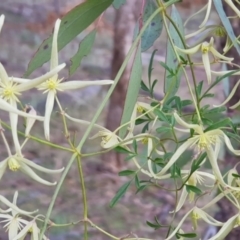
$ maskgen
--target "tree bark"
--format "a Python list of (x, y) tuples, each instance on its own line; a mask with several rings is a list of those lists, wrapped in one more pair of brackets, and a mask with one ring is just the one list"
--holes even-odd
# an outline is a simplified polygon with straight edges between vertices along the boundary
[[(112, 63), (112, 68), (111, 75), (112, 79), (114, 79), (124, 60), (132, 44), (134, 30), (137, 20), (139, 16), (139, 12), (141, 1), (137, 0), (129, 0), (131, 1), (126, 1), (126, 3), (116, 11), (114, 26), (114, 43)], [(124, 105), (132, 64), (131, 65), (131, 61), (127, 66), (123, 74), (110, 99), (110, 100), (106, 122), (106, 128), (113, 132), (120, 124), (120, 122)], [(121, 155), (113, 151), (102, 155), (102, 159), (104, 163), (104, 167), (111, 170), (115, 172), (120, 170), (122, 161)]]

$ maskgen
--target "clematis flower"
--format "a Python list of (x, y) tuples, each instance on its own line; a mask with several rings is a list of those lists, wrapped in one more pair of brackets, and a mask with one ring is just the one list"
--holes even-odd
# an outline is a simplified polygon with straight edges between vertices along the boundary
[(191, 128), (194, 130), (194, 135), (185, 142), (178, 148), (169, 161), (160, 172), (158, 176), (164, 175), (169, 169), (177, 160), (185, 150), (192, 147), (197, 146), (198, 150), (206, 152), (212, 168), (214, 175), (221, 185), (225, 186), (227, 185), (224, 181), (217, 162), (218, 157), (220, 150), (221, 144), (224, 142), (229, 150), (236, 155), (240, 155), (240, 150), (235, 150), (226, 134), (222, 130), (218, 129), (212, 130), (205, 132), (203, 126), (195, 124), (191, 124), (187, 123), (179, 117), (177, 113), (173, 113), (176, 120), (180, 125), (185, 127), (187, 129), (177, 129), (185, 132), (189, 132)]
[[(11, 208), (4, 211), (0, 212), (0, 219), (4, 219), (5, 220), (1, 220), (0, 223), (6, 222), (4, 223), (6, 223), (3, 227), (3, 228), (7, 228), (8, 234), (8, 238), (12, 240), (18, 235), (18, 231), (22, 229), (24, 225), (28, 224), (28, 221), (27, 221), (23, 219), (18, 215), (23, 214), (28, 216), (36, 212), (37, 211), (31, 212), (23, 211), (16, 206), (17, 202), (18, 192), (15, 192), (13, 199), (13, 203), (10, 203), (6, 198), (5, 201), (6, 205)], [(9, 212), (11, 212), (11, 214), (5, 214)]]
[(214, 47), (214, 39), (212, 38), (211, 37), (210, 42), (204, 42), (196, 46), (189, 49), (181, 49), (176, 46), (175, 47), (178, 51), (187, 54), (194, 54), (200, 50), (202, 53), (202, 61), (206, 72), (208, 84), (212, 83), (211, 82), (211, 69), (209, 57), (209, 52), (211, 52), (214, 57), (214, 58), (221, 59), (227, 62), (228, 63), (229, 63), (235, 58), (229, 58), (219, 53)]
[[(45, 113), (44, 126), (45, 136), (48, 141), (50, 138), (50, 130), (49, 128), (50, 118), (53, 108), (54, 104), (54, 100), (58, 91), (70, 90), (74, 90), (85, 87), (95, 85), (108, 85), (113, 83), (113, 81), (111, 80), (88, 81), (82, 81), (74, 80), (66, 82), (63, 82), (63, 78), (59, 80), (58, 74), (55, 74), (55, 75), (51, 77), (41, 85), (41, 86), (37, 89), (45, 91), (42, 93), (48, 93), (46, 102)], [(58, 19), (55, 24), (53, 36), (52, 50), (51, 55), (50, 65), (50, 69), (54, 69), (58, 64), (58, 44), (57, 39), (61, 21), (62, 20)]]
[[(25, 238), (28, 234), (29, 233), (31, 234), (31, 238), (29, 239), (34, 240), (39, 240), (40, 231), (37, 225), (35, 218), (32, 221), (28, 222), (24, 228), (11, 240), (20, 240), (25, 239)], [(43, 238), (44, 240), (48, 240), (49, 239), (45, 236), (43, 236)]]
[(38, 165), (34, 163), (34, 162), (27, 159), (23, 156), (21, 152), (14, 155), (13, 156), (11, 152), (7, 141), (3, 133), (3, 130), (1, 130), (1, 135), (8, 153), (8, 157), (2, 161), (0, 163), (0, 180), (8, 167), (13, 172), (20, 170), (31, 178), (40, 183), (46, 185), (55, 185), (56, 183), (57, 182), (52, 183), (43, 179), (32, 170), (32, 168), (45, 173), (54, 174), (62, 172), (64, 168), (56, 170), (51, 170)]
[(197, 222), (201, 219), (205, 221), (207, 223), (214, 226), (222, 226), (223, 224), (223, 223), (218, 221), (212, 217), (207, 213), (200, 208), (196, 207), (193, 208), (185, 214), (185, 215), (181, 220), (178, 225), (170, 235), (164, 240), (168, 240), (174, 237), (175, 235), (180, 229), (185, 220), (190, 216), (193, 224), (194, 229), (198, 228), (197, 227)]
[[(215, 179), (214, 175), (206, 172), (199, 171), (195, 171), (191, 176), (186, 183), (187, 184), (193, 186), (197, 186), (197, 184), (203, 185), (206, 177), (214, 181), (215, 181)], [(195, 193), (193, 192), (188, 193), (187, 189), (186, 191), (186, 186), (184, 186), (176, 208), (174, 212), (178, 212), (182, 207), (186, 201), (187, 197), (189, 197), (189, 203), (191, 203), (194, 201), (195, 197)], [(185, 173), (185, 176), (183, 176), (183, 179), (187, 177), (189, 173)], [(183, 173), (187, 171), (185, 170), (180, 171)]]
[(43, 75), (42, 76), (26, 82), (18, 84), (14, 82), (14, 78), (8, 76), (8, 75), (5, 69), (1, 63), (0, 64), (0, 109), (4, 110), (9, 112), (10, 121), (13, 139), (16, 150), (16, 152), (20, 153), (20, 147), (18, 139), (17, 131), (18, 115), (24, 116), (43, 121), (44, 119), (43, 117), (39, 117), (39, 116), (31, 114), (27, 114), (17, 110), (17, 102), (19, 102), (18, 96), (19, 97), (20, 96), (22, 92), (26, 91), (38, 86), (40, 84), (45, 81), (50, 77), (54, 75), (66, 66), (63, 64), (59, 66), (57, 66), (49, 72)]
[[(232, 10), (236, 13), (239, 18), (240, 16), (240, 11), (239, 10), (232, 1), (233, 0), (225, 0), (225, 2), (230, 6), (228, 7), (232, 8)], [(239, 5), (239, 2), (238, 3)]]

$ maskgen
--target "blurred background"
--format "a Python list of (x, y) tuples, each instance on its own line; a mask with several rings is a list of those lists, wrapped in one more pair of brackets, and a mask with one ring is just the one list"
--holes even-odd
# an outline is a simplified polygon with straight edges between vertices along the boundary
[[(169, 223), (169, 213), (174, 207), (175, 201), (174, 197), (158, 189), (150, 188), (136, 195), (136, 190), (133, 185), (121, 201), (111, 210), (109, 203), (119, 187), (127, 181), (127, 177), (118, 177), (117, 172), (127, 168), (120, 155), (113, 152), (107, 155), (83, 159), (83, 165), (87, 190), (89, 210), (89, 218), (96, 224), (114, 235), (121, 237), (133, 233), (140, 237), (162, 239), (167, 229), (154, 230), (146, 225), (146, 220), (152, 221), (156, 215), (162, 224)], [(76, 0), (9, 0), (0, 2), (0, 13), (6, 15), (5, 22), (0, 37), (0, 61), (5, 67), (10, 76), (22, 77), (30, 60), (42, 42), (51, 34), (56, 19), (61, 17), (74, 7), (84, 1)], [(67, 68), (61, 72), (61, 76), (70, 80), (82, 80), (113, 79), (121, 64), (130, 45), (136, 21), (139, 17), (139, 0), (127, 0), (128, 4), (116, 11), (111, 6), (98, 23), (98, 33), (91, 54), (83, 59), (80, 67), (72, 77), (68, 76), (69, 59), (76, 53), (79, 43), (96, 25), (93, 24), (62, 50), (59, 55), (60, 63), (67, 62)], [(28, 210), (39, 209), (41, 213), (45, 214), (55, 188), (40, 185), (21, 173), (7, 171), (0, 182), (0, 194), (11, 199), (15, 190), (19, 191), (18, 205), (22, 208)], [(64, 223), (76, 221), (82, 219), (83, 213), (80, 184), (76, 165), (73, 165), (60, 192), (55, 205), (51, 220), (57, 223)], [(67, 113), (73, 117), (90, 120), (104, 97), (108, 87), (94, 86), (83, 89), (59, 94), (59, 98)], [(24, 149), (25, 156), (35, 162), (53, 169), (65, 166), (69, 160), (70, 154), (56, 150), (29, 140)], [(112, 130), (118, 126), (121, 115), (121, 110), (127, 86), (130, 68), (128, 67), (123, 76), (119, 85), (111, 99), (108, 107), (104, 111), (98, 122)], [(143, 81), (147, 79), (147, 70), (150, 58), (154, 49), (158, 49), (154, 63), (153, 79), (158, 79), (156, 91), (156, 98), (161, 99), (163, 95), (163, 82), (164, 70), (158, 62), (165, 60), (166, 34), (164, 30), (161, 36), (150, 49), (142, 54), (143, 68)], [(82, 239), (83, 228), (81, 224), (72, 227), (48, 229), (47, 236), (52, 240), (69, 240)], [(63, 126), (56, 108), (52, 115), (51, 128), (51, 139), (54, 143), (68, 146), (62, 130)], [(21, 100), (25, 104), (32, 104), (40, 114), (44, 114), (45, 102), (45, 96), (40, 92), (34, 90), (22, 96)], [(184, 19), (201, 8), (206, 0), (184, 1), (176, 5)], [(71, 135), (76, 134), (76, 143), (81, 139), (81, 135), (85, 129), (78, 124), (69, 122), (69, 128)], [(100, 139), (86, 141), (84, 152), (98, 150)], [(198, 27), (204, 16), (200, 14), (187, 27), (186, 32), (192, 32)], [(90, 239), (102, 240), (109, 239), (93, 228), (89, 228), (90, 234)], [(36, 123), (32, 131), (33, 136), (43, 137), (43, 129), (41, 123)], [(178, 94), (184, 99), (190, 99), (187, 87), (183, 81)], [(217, 94), (212, 103), (220, 103), (224, 98), (221, 86), (213, 91)], [(49, 70), (49, 62), (29, 76), (32, 78)], [(199, 81), (206, 79), (204, 69), (199, 68), (195, 70)], [(209, 24), (219, 23), (217, 14), (213, 11), (209, 20)], [(7, 236), (4, 229), (0, 228), (0, 240), (6, 240)], [(1, 160), (7, 156), (1, 139)], [(52, 181), (57, 181), (59, 176), (50, 176), (40, 175)], [(10, 132), (6, 129), (5, 133), (8, 137), (9, 144), (13, 147)], [(1, 119), (8, 121), (8, 116), (1, 111)], [(178, 220), (184, 215), (186, 208), (178, 213)], [(202, 224), (200, 228), (203, 232), (208, 231), (207, 226)], [(191, 225), (186, 223), (186, 229), (191, 232)], [(18, 128), (23, 129), (21, 121)], [(221, 68), (216, 64), (215, 69)], [(200, 59), (200, 55), (195, 57)], [(193, 42), (197, 39), (191, 39)]]

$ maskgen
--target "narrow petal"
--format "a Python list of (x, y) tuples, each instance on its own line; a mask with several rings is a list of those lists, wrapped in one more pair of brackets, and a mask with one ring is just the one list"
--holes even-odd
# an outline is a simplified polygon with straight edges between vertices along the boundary
[[(36, 222), (34, 221), (30, 221), (12, 240), (18, 240), (22, 238), (23, 240), (24, 238), (28, 233), (31, 228), (33, 231), (33, 222)], [(33, 238), (33, 240), (36, 240), (34, 239), (38, 240), (38, 238)]]
[(188, 54), (190, 54), (188, 55), (193, 54), (200, 50), (201, 46), (201, 44), (199, 44), (194, 47), (187, 49), (183, 49), (179, 48), (176, 46), (175, 45), (176, 50), (182, 53)]
[(234, 109), (238, 107), (240, 104), (240, 99), (237, 103), (229, 107), (230, 109)]
[(230, 58), (223, 55), (218, 52), (215, 48), (211, 47), (210, 50), (214, 56), (220, 59), (224, 60), (228, 62), (230, 62), (234, 60), (234, 58)]
[(30, 82), (28, 81), (33, 81), (31, 79), (27, 79), (14, 77), (11, 77), (12, 81), (20, 84)]
[(180, 228), (186, 219), (191, 213), (194, 209), (195, 208), (192, 209), (185, 214), (185, 215), (181, 220), (178, 225), (174, 230), (174, 231), (168, 236), (169, 237), (164, 240), (168, 240), (172, 238), (173, 238)]
[[(18, 191), (15, 191), (13, 199), (13, 204), (16, 205), (17, 205), (17, 203)], [(19, 213), (13, 209), (12, 210), (12, 216), (16, 217), (15, 216)]]
[(235, 71), (239, 69), (234, 69), (236, 70), (226, 71), (215, 71), (211, 70), (211, 72), (213, 75), (220, 76), (227, 75), (225, 74), (230, 74), (231, 72), (235, 72), (236, 73), (231, 74), (231, 77), (233, 75), (240, 75), (240, 68), (238, 72), (236, 72)]
[[(28, 117), (26, 120), (25, 136), (28, 136), (32, 127), (34, 124), (36, 120), (36, 119)], [(36, 110), (31, 106), (29, 104), (27, 107), (26, 105), (25, 111), (30, 114), (36, 116), (37, 114)]]
[[(88, 126), (92, 123), (88, 121), (75, 118), (69, 116), (68, 114), (64, 113), (64, 116), (67, 116), (65, 117), (74, 122), (75, 122), (79, 123), (83, 125)], [(102, 125), (94, 124), (95, 125), (93, 126), (106, 131), (107, 129), (101, 126)]]
[(221, 199), (224, 197), (225, 197), (226, 193), (221, 193), (219, 194), (208, 203), (206, 205), (201, 208), (203, 210), (213, 206), (214, 205)]
[(54, 104), (55, 94), (53, 91), (49, 91), (48, 94), (45, 107), (45, 112), (44, 127), (45, 137), (49, 142), (50, 138), (50, 119)]
[[(17, 153), (21, 155), (21, 148), (18, 137), (17, 128), (18, 119), (18, 115), (14, 113), (10, 113), (9, 115), (10, 119), (11, 130), (14, 144), (16, 152)], [(12, 105), (15, 107), (17, 107), (15, 101), (12, 101)]]
[(64, 82), (59, 84), (59, 88), (63, 90), (70, 90), (82, 88), (95, 85), (106, 85), (113, 84), (113, 81), (111, 80), (98, 80), (94, 81), (80, 80), (79, 81), (75, 80), (76, 81), (72, 81)]
[(160, 176), (166, 173), (175, 162), (176, 162), (183, 152), (184, 152), (192, 146), (197, 143), (198, 139), (199, 138), (194, 137), (189, 139), (181, 145), (174, 154), (169, 161), (164, 167), (158, 174), (155, 175)]
[(205, 70), (207, 77), (208, 84), (212, 83), (211, 82), (211, 69), (210, 64), (209, 57), (208, 53), (203, 53), (202, 55), (202, 59)]
[(20, 228), (18, 220), (18, 218), (13, 218), (11, 221), (11, 222), (8, 229), (8, 234), (9, 240), (12, 240), (15, 236), (16, 238), (17, 232), (18, 234), (18, 229)]
[(0, 195), (0, 201), (10, 208), (15, 210), (16, 211), (20, 214), (27, 215), (35, 214), (38, 210), (31, 212), (26, 211), (22, 210), (8, 200), (4, 197), (5, 196)]
[(240, 155), (240, 150), (235, 150), (232, 145), (230, 141), (230, 140), (227, 135), (222, 132), (224, 137), (225, 143), (230, 151), (236, 155)]
[(61, 20), (59, 19), (57, 19), (55, 24), (53, 36), (52, 47), (51, 56), (50, 65), (50, 69), (53, 69), (58, 66), (58, 33), (60, 28)]
[(205, 222), (211, 225), (216, 226), (221, 226), (225, 223), (223, 223), (219, 221), (218, 221), (211, 216), (209, 214), (198, 208), (196, 211), (197, 211), (197, 212)]
[(225, 0), (225, 1), (232, 9), (238, 16), (239, 18), (240, 16), (240, 12), (238, 8), (236, 7), (232, 1), (233, 0)]
[(56, 182), (52, 183), (45, 180), (38, 176), (30, 167), (23, 163), (21, 163), (21, 168), (20, 168), (22, 172), (29, 176), (36, 181), (42, 184), (50, 186), (56, 185)]
[(231, 217), (222, 227), (216, 235), (209, 239), (210, 240), (216, 240), (225, 239), (225, 238), (230, 232), (234, 227), (236, 222), (237, 216), (238, 218), (238, 215), (234, 215), (236, 216)]
[(0, 181), (2, 177), (5, 172), (7, 167), (8, 159), (3, 160), (5, 161), (0, 162)]
[(1, 63), (0, 64), (0, 77), (1, 81), (5, 84), (8, 84), (6, 83), (10, 80), (9, 79), (8, 75), (5, 69)]
[(39, 171), (52, 174), (57, 173), (61, 173), (64, 169), (64, 167), (60, 169), (54, 170), (53, 170), (46, 168), (43, 167), (34, 163), (34, 162), (29, 160), (25, 158), (22, 158), (18, 160), (21, 161), (28, 165), (29, 166)]
[(0, 17), (0, 32), (1, 32), (4, 22), (5, 16), (2, 14)]
[(212, 0), (209, 0), (207, 6), (206, 14), (204, 19), (202, 23), (200, 24), (199, 28), (202, 28), (207, 22), (209, 18), (210, 13), (212, 4)]
[[(240, 79), (235, 85), (227, 98), (222, 104), (218, 105), (212, 105), (215, 107), (220, 107), (224, 105), (229, 102), (234, 95), (240, 83)], [(237, 104), (233, 105), (232, 107), (236, 105)]]
[(182, 207), (186, 201), (186, 199), (188, 195), (188, 193), (185, 186), (184, 186), (182, 191), (181, 194), (180, 198), (179, 199), (178, 203), (176, 207), (175, 212), (178, 212)]
[(36, 119), (40, 121), (43, 121), (44, 119), (44, 117), (39, 116), (35, 116), (31, 115), (19, 110), (1, 98), (0, 99), (0, 109), (8, 112), (14, 113), (20, 116), (25, 117), (31, 117)]
[(53, 69), (47, 73), (39, 77), (27, 82), (21, 84), (17, 86), (17, 91), (22, 92), (22, 91), (26, 91), (35, 87), (37, 87), (42, 83), (50, 78), (51, 78), (55, 75), (67, 65), (64, 63), (60, 65)]
[(179, 124), (187, 128), (188, 129), (193, 129), (197, 131), (199, 133), (200, 128), (201, 129), (199, 125), (195, 124), (190, 124), (186, 122), (181, 118), (179, 116), (175, 111), (174, 116), (175, 118), (178, 123)]

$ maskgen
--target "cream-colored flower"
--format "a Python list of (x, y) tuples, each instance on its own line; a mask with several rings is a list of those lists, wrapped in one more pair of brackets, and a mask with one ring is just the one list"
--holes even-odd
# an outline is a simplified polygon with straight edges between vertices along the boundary
[(207, 76), (207, 80), (210, 85), (211, 82), (211, 69), (209, 56), (209, 52), (211, 52), (214, 57), (214, 58), (221, 59), (229, 63), (233, 60), (233, 58), (229, 58), (219, 53), (214, 47), (214, 40), (215, 39), (211, 38), (210, 42), (204, 42), (196, 46), (189, 49), (181, 49), (176, 46), (175, 47), (178, 51), (187, 54), (194, 54), (200, 50), (202, 53), (202, 60), (205, 70)]
[[(16, 206), (18, 194), (18, 192), (15, 192), (13, 199), (13, 203), (10, 203), (7, 199), (3, 199), (6, 201), (4, 202), (9, 208), (9, 209), (5, 211), (4, 210), (2, 214), (0, 210), (0, 219), (4, 219), (0, 221), (0, 223), (4, 223), (3, 222), (6, 224), (2, 227), (5, 228), (6, 228), (8, 232), (8, 236), (9, 240), (13, 240), (18, 234), (18, 231), (22, 229), (24, 225), (28, 224), (28, 221), (27, 221), (23, 219), (18, 215), (23, 214), (28, 216), (36, 212), (37, 211), (31, 212), (23, 211)], [(11, 214), (6, 214), (7, 212), (11, 212)], [(1, 202), (1, 197), (0, 200)]]
[[(50, 138), (50, 131), (49, 126), (50, 122), (50, 118), (53, 108), (54, 104), (54, 100), (58, 91), (70, 90), (74, 90), (85, 87), (95, 85), (108, 85), (113, 83), (113, 81), (111, 80), (105, 80), (91, 81), (81, 80), (83, 81), (74, 80), (66, 82), (63, 82), (63, 78), (59, 80), (58, 74), (56, 74), (50, 78), (41, 85), (38, 89), (44, 91), (44, 93), (47, 93), (47, 97), (45, 111), (44, 127), (45, 135), (46, 139), (49, 140)], [(61, 21), (62, 20), (58, 19), (55, 24), (53, 36), (52, 48), (50, 64), (50, 69), (54, 69), (58, 64), (58, 34), (60, 26)]]
[(42, 172), (50, 174), (54, 174), (62, 172), (64, 168), (56, 170), (51, 170), (38, 165), (34, 163), (34, 162), (27, 159), (23, 156), (21, 152), (21, 148), (20, 147), (20, 152), (13, 155), (12, 154), (9, 147), (8, 143), (3, 133), (3, 130), (1, 130), (1, 135), (8, 153), (8, 157), (2, 161), (0, 163), (0, 180), (8, 167), (13, 172), (20, 170), (21, 171), (28, 176), (36, 181), (45, 185), (55, 185), (56, 183), (57, 182), (52, 183), (43, 179), (35, 173), (32, 169), (32, 168)]
[(19, 84), (15, 82), (13, 77), (9, 77), (5, 69), (1, 63), (0, 64), (0, 109), (4, 110), (9, 112), (10, 121), (13, 139), (16, 150), (16, 152), (20, 152), (20, 146), (18, 143), (17, 127), (18, 119), (18, 115), (26, 117), (31, 117), (31, 118), (43, 121), (45, 119), (42, 117), (40, 117), (36, 115), (31, 114), (27, 114), (18, 110), (17, 107), (17, 102), (19, 102), (18, 96), (19, 97), (20, 96), (22, 92), (26, 91), (38, 86), (43, 82), (54, 75), (58, 72), (65, 67), (65, 64), (58, 66), (42, 76), (26, 82), (22, 83)]
[(195, 124), (191, 124), (187, 123), (179, 117), (177, 113), (173, 113), (176, 120), (180, 125), (185, 127), (187, 129), (177, 129), (186, 132), (190, 132), (190, 128), (194, 130), (194, 135), (185, 142), (178, 148), (169, 161), (161, 171), (156, 175), (159, 176), (164, 175), (177, 160), (183, 152), (192, 147), (197, 146), (199, 151), (203, 151), (207, 153), (208, 158), (212, 167), (212, 169), (217, 181), (224, 186), (226, 186), (226, 183), (224, 181), (217, 162), (218, 157), (222, 141), (224, 142), (229, 150), (236, 155), (240, 155), (240, 150), (235, 150), (226, 134), (222, 130), (218, 129), (212, 130), (205, 132), (203, 126)]
[[(231, 9), (236, 13), (239, 18), (240, 18), (240, 15), (239, 6), (238, 7), (237, 9), (236, 5), (231, 1), (233, 0), (225, 0), (225, 2), (231, 7), (229, 8), (233, 8)], [(239, 3), (238, 1), (238, 5), (240, 4)]]

